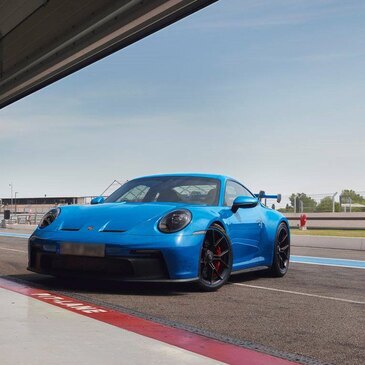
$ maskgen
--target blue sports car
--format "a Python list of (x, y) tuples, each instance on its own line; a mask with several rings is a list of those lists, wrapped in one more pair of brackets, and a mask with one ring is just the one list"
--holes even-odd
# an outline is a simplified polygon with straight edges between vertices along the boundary
[(171, 174), (141, 177), (128, 181), (106, 199), (102, 197), (94, 198), (90, 205), (61, 207), (49, 210), (29, 240), (29, 260), (28, 269), (34, 272), (55, 275), (94, 275), (98, 277), (109, 277), (131, 281), (171, 281), (180, 282), (195, 281), (205, 291), (216, 290), (226, 282), (232, 273), (265, 269), (278, 278), (285, 275), (288, 269), (290, 252), (290, 235), (288, 222), (283, 215), (261, 203), (262, 199), (273, 198), (281, 199), (279, 195), (252, 194), (247, 188), (236, 180), (226, 176), (202, 174)]

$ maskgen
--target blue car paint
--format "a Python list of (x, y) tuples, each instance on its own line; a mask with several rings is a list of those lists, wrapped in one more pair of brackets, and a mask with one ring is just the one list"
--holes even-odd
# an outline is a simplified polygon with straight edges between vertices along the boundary
[[(61, 207), (61, 213), (53, 223), (43, 229), (37, 228), (29, 240), (29, 244), (39, 243), (48, 249), (59, 252), (60, 242), (99, 244), (107, 244), (106, 252), (107, 256), (128, 256), (133, 249), (154, 249), (162, 252), (168, 271), (171, 280), (195, 280), (199, 274), (200, 251), (203, 243), (205, 230), (209, 228), (213, 223), (218, 223), (223, 226), (232, 243), (233, 261), (233, 272), (256, 267), (271, 266), (273, 259), (274, 245), (277, 229), (280, 223), (284, 222), (288, 225), (286, 218), (280, 213), (270, 209), (260, 203), (255, 208), (240, 208), (235, 214), (231, 208), (223, 205), (225, 188), (227, 180), (238, 181), (229, 177), (221, 175), (195, 174), (170, 174), (153, 176), (190, 176), (215, 178), (220, 180), (219, 206), (188, 205), (184, 203), (110, 203), (82, 206), (67, 206)], [(189, 209), (192, 214), (192, 222), (180, 232), (169, 234), (163, 233), (158, 230), (158, 221), (169, 212), (182, 208)]]

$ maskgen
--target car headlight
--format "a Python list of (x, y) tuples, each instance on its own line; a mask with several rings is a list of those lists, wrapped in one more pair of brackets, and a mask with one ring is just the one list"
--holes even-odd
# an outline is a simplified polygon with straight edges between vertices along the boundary
[(61, 209), (59, 208), (56, 208), (52, 209), (44, 215), (42, 219), (39, 224), (39, 228), (44, 228), (48, 226), (55, 221), (55, 220), (59, 215), (61, 211)]
[(179, 231), (183, 229), (191, 222), (192, 216), (191, 212), (190, 211), (185, 209), (180, 209), (182, 210), (176, 210), (167, 214), (160, 220), (158, 224), (158, 228), (161, 232), (166, 233), (173, 233)]

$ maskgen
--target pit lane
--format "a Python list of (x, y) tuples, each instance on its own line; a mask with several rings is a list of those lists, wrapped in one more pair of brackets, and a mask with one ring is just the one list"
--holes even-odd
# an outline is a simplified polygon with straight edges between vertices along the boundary
[[(0, 275), (8, 279), (30, 283), (79, 299), (136, 314), (142, 317), (204, 334), (227, 341), (258, 349), (270, 353), (299, 359), (303, 363), (310, 363), (312, 358), (323, 363), (348, 364), (361, 364), (365, 362), (364, 336), (365, 319), (365, 270), (357, 269), (292, 263), (288, 275), (281, 279), (273, 279), (257, 274), (244, 274), (232, 277), (231, 282), (216, 293), (202, 293), (193, 289), (190, 285), (164, 284), (122, 283), (102, 281), (60, 280), (26, 272), (27, 255), (26, 250), (27, 239), (20, 237), (0, 237)], [(361, 260), (365, 260), (365, 252), (355, 251), (306, 248), (298, 248), (294, 247), (291, 254)]]

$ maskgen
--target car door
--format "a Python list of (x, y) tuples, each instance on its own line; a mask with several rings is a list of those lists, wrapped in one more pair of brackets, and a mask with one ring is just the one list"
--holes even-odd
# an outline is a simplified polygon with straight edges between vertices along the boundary
[(235, 213), (230, 209), (236, 196), (253, 196), (243, 185), (229, 179), (226, 184), (224, 198), (224, 204), (227, 208), (227, 216), (225, 221), (232, 244), (234, 270), (238, 270), (245, 267), (254, 266), (260, 262), (261, 250), (261, 233), (262, 229), (261, 208), (260, 204), (252, 208), (241, 208)]

